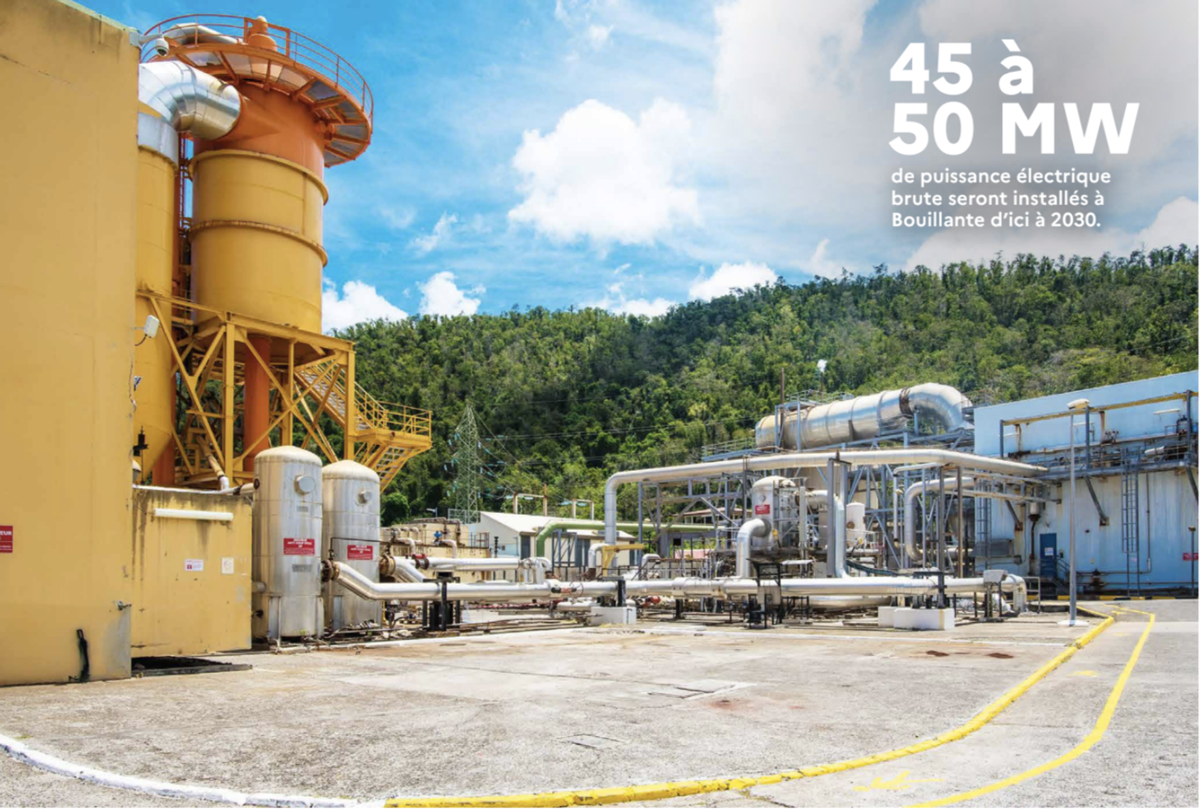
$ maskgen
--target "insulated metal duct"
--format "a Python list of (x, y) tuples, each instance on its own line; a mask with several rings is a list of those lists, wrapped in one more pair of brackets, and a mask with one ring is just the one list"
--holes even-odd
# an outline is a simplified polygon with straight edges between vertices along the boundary
[[(935, 383), (927, 383), (908, 388), (883, 392), (839, 401), (785, 414), (779, 436), (779, 446), (789, 449), (801, 447), (822, 447), (869, 439), (901, 427), (906, 417), (915, 416), (920, 420), (936, 424), (942, 433), (974, 428), (966, 418), (964, 410), (972, 406), (970, 400), (954, 387)], [(755, 439), (757, 448), (776, 447), (776, 415), (770, 415), (757, 422)], [(799, 445), (797, 441), (797, 419), (799, 419)]]
[[(213, 140), (228, 134), (237, 122), (241, 109), (240, 96), (235, 88), (204, 72), (177, 61), (157, 61), (139, 65), (139, 101), (154, 110), (175, 132), (186, 133), (203, 140)], [(153, 148), (161, 138), (161, 133), (146, 134), (156, 141), (144, 144)]]

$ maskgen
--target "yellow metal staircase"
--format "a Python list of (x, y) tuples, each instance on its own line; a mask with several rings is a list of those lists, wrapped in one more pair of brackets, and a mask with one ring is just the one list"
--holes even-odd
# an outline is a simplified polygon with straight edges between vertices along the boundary
[(352, 433), (355, 444), (355, 460), (377, 471), (381, 480), (381, 487), (386, 489), (409, 459), (430, 449), (432, 445), (430, 411), (393, 404), (386, 404), (376, 399), (356, 383), (354, 399), (355, 425), (352, 431), (347, 429), (347, 398), (344, 379), (339, 368), (328, 362), (320, 362), (296, 368), (295, 375), (320, 412), (327, 413), (347, 434)]

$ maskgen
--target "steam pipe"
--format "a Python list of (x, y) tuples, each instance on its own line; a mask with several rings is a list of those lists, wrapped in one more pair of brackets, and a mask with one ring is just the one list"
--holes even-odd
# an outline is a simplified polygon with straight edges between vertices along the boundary
[(739, 578), (748, 578), (750, 574), (750, 547), (751, 537), (764, 535), (768, 528), (767, 523), (762, 518), (756, 518), (744, 522), (739, 529), (735, 541), (736, 558), (735, 569), (735, 575)]
[(409, 559), (390, 555), (383, 555), (380, 559), (379, 567), (381, 576), (397, 577), (406, 582), (415, 583), (424, 582), (425, 578)]
[[(756, 444), (760, 449), (776, 446), (777, 433), (782, 447), (796, 449), (797, 445), (818, 447), (835, 445), (872, 438), (901, 426), (905, 417), (916, 415), (922, 420), (930, 420), (938, 424), (943, 432), (974, 429), (964, 413), (972, 402), (954, 387), (936, 383), (927, 383), (908, 388), (887, 391), (833, 402), (783, 414), (783, 425), (776, 425), (776, 415), (765, 416), (756, 426)], [(798, 418), (799, 422), (799, 437), (795, 426)]]
[(929, 462), (968, 469), (1026, 476), (1046, 471), (1044, 467), (949, 450), (931, 449), (894, 449), (829, 452), (794, 453), (757, 456), (713, 462), (619, 472), (609, 477), (605, 487), (605, 544), (616, 544), (617, 489), (621, 484), (633, 482), (666, 482), (754, 471), (820, 467), (832, 459), (848, 462), (853, 466), (871, 466), (920, 462)]
[(389, 528), (390, 536), (389, 541), (393, 544), (405, 544), (409, 549), (409, 556), (416, 555), (416, 543), (414, 539), (410, 537), (404, 537), (399, 535), (399, 530), (395, 527)]
[(236, 124), (241, 108), (240, 96), (235, 88), (202, 71), (174, 60), (144, 63), (139, 66), (139, 101), (154, 110), (176, 132), (190, 134), (199, 139), (213, 140), (228, 134)]
[[(926, 493), (929, 484), (935, 481), (920, 481), (909, 486), (904, 495), (904, 548), (910, 559), (920, 558), (921, 554), (916, 547), (916, 529), (915, 502), (917, 495)], [(945, 479), (944, 484), (946, 490), (952, 490), (957, 487), (958, 479)], [(963, 478), (961, 482), (964, 487), (973, 485), (974, 478)]]
[[(605, 522), (597, 520), (579, 520), (568, 518), (555, 518), (546, 522), (536, 536), (533, 544), (538, 554), (544, 553), (544, 542), (554, 531), (561, 530), (589, 528), (600, 528), (605, 526)], [(661, 531), (692, 531), (696, 533), (707, 533), (711, 526), (682, 523), (661, 526)], [(617, 529), (625, 531), (636, 531), (640, 523), (636, 522), (617, 522)], [(644, 526), (653, 527), (652, 523), (644, 522)]]
[[(730, 597), (755, 594), (775, 587), (784, 596), (897, 596), (920, 597), (936, 595), (938, 588), (936, 579), (897, 577), (856, 577), (813, 579), (797, 578), (765, 583), (761, 586), (753, 579), (737, 577), (717, 579), (704, 579), (696, 577), (678, 577), (674, 579), (625, 581), (626, 593), (631, 596), (660, 595), (679, 597)], [(322, 565), (323, 577), (334, 581), (357, 596), (370, 600), (432, 601), (441, 599), (444, 586), (447, 599), (453, 601), (501, 601), (510, 602), (610, 596), (616, 593), (617, 582), (561, 582), (553, 579), (540, 583), (526, 584), (502, 583), (468, 584), (431, 582), (415, 583), (374, 582), (343, 562), (325, 561)], [(1010, 574), (1001, 583), (1001, 589), (1013, 593), (1014, 609), (1023, 612), (1026, 602), (1025, 580)], [(983, 578), (945, 579), (945, 590), (950, 593), (983, 592)]]

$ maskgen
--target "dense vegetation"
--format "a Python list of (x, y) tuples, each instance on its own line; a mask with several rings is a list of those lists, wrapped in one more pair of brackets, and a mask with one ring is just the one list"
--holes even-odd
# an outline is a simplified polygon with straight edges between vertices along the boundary
[(706, 302), (688, 302), (653, 320), (592, 309), (557, 311), (535, 308), (507, 313), (359, 325), (341, 334), (357, 342), (357, 379), (379, 398), (434, 410), (434, 450), (412, 461), (397, 480), (387, 501), (390, 520), (453, 506), (450, 437), (469, 400), (482, 420), (488, 484), (484, 507), (498, 508), (503, 491), (539, 492), (547, 484), (552, 498), (600, 498), (604, 478), (615, 469), (674, 463), (696, 458), (701, 445), (747, 434), (778, 399), (781, 368), (786, 372), (789, 390), (816, 387), (816, 360), (827, 359), (826, 390), (864, 393), (933, 380), (957, 386), (981, 403), (1005, 401), (1197, 368), (1197, 251), (1192, 247), (1114, 258), (1038, 259), (1030, 256), (981, 266), (965, 264), (898, 274), (879, 266), (873, 275), (758, 288)]

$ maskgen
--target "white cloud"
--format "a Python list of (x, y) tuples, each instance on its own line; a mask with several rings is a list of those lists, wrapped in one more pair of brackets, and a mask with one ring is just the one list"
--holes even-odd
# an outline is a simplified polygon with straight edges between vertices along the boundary
[(599, 51), (606, 45), (613, 29), (612, 25), (606, 26), (593, 24), (588, 27), (586, 31), (586, 37), (589, 44), (593, 50)]
[(617, 314), (640, 316), (654, 318), (665, 314), (677, 303), (661, 297), (657, 297), (652, 300), (644, 298), (627, 298), (624, 293), (622, 283), (614, 283), (608, 287), (605, 297), (597, 301), (585, 303), (583, 308), (591, 308), (604, 309)]
[[(723, 183), (715, 189), (704, 188), (706, 219), (737, 236), (736, 223), (772, 220), (783, 228), (812, 228), (860, 258), (872, 248), (840, 240), (839, 229), (852, 219), (882, 222), (888, 214), (889, 173), (900, 165), (912, 170), (954, 168), (1017, 170), (1021, 167), (1109, 169), (1115, 173), (1107, 216), (1127, 222), (1139, 211), (1155, 209), (1182, 193), (1194, 197), (1197, 77), (1195, 48), (1196, 0), (1166, 0), (1151, 4), (1112, 0), (975, 0), (918, 0), (913, 10), (896, 9), (875, 0), (789, 0), (785, 2), (726, 0), (716, 7), (717, 45), (713, 76), (714, 112), (710, 119), (694, 112), (698, 172)], [(975, 139), (967, 155), (955, 162), (932, 145), (919, 157), (901, 158), (887, 144), (892, 135), (894, 102), (925, 100), (937, 105), (941, 94), (912, 95), (907, 85), (888, 81), (888, 70), (908, 42), (926, 42), (926, 65), (936, 78), (937, 42), (972, 42), (973, 85), (964, 99), (973, 114)], [(1014, 100), (999, 93), (1000, 61), (1008, 54), (1000, 39), (1014, 38), (1035, 69), (1035, 93), (1021, 103), (1050, 102), (1056, 104), (1057, 155), (1040, 156), (1036, 138), (1020, 138), (1017, 155), (1001, 155), (1000, 103)], [(1061, 103), (1077, 102), (1086, 117), (1093, 103), (1109, 102), (1120, 118), (1128, 101), (1141, 104), (1129, 155), (1112, 157), (1102, 144), (1095, 155), (1074, 155)], [(771, 252), (754, 252), (773, 262), (785, 262), (784, 246)], [(1161, 54), (1161, 62), (1146, 63), (1146, 53)], [(886, 244), (887, 232), (880, 227), (878, 244)]]
[(702, 269), (689, 288), (690, 299), (709, 300), (729, 294), (739, 289), (750, 289), (757, 285), (771, 285), (779, 278), (776, 273), (764, 264), (748, 262), (737, 264), (723, 264), (709, 277)]
[(943, 230), (929, 237), (907, 260), (905, 270), (910, 271), (921, 265), (936, 271), (943, 265), (966, 261), (984, 263), (999, 253), (1010, 259), (1021, 253), (1030, 253), (1040, 256), (1083, 256), (1098, 257), (1107, 252), (1118, 256), (1142, 249), (1149, 250), (1182, 244), (1195, 245), (1200, 239), (1200, 207), (1197, 202), (1185, 197), (1179, 197), (1163, 206), (1149, 226), (1138, 232), (1131, 233), (1114, 228), (1084, 229), (1043, 228), (991, 230), (983, 232), (966, 229)]
[[(1085, 115), (1094, 102), (1109, 102), (1119, 117), (1127, 102), (1140, 102), (1132, 149), (1119, 161), (1123, 170), (1138, 162), (1160, 160), (1162, 150), (1180, 137), (1194, 137), (1197, 129), (1197, 85), (1196, 52), (1197, 5), (1195, 0), (1160, 0), (1152, 4), (1130, 3), (1125, 0), (1016, 0), (964, 3), (953, 0), (926, 0), (917, 11), (920, 24), (929, 41), (996, 43), (1000, 37), (1013, 39), (1034, 65), (1035, 97), (1023, 97), (1041, 102), (1076, 102)], [(980, 78), (990, 77), (991, 69), (981, 64), (972, 93), (979, 87), (985, 98), (972, 97), (972, 111), (991, 108), (998, 114), (1000, 97), (994, 78), (981, 86)], [(1056, 135), (1060, 154), (1068, 149), (1069, 135), (1060, 109)], [(1106, 147), (1098, 147), (1096, 161), (1109, 161)], [(976, 117), (976, 132), (989, 125)], [(1152, 67), (1144, 58), (1149, 52), (1156, 55)]]
[(472, 298), (467, 295), (481, 295), (487, 290), (480, 285), (468, 290), (459, 289), (453, 272), (443, 271), (433, 275), (423, 284), (417, 285), (423, 295), (420, 304), (420, 314), (445, 316), (460, 315), (472, 315), (476, 313), (481, 302), (481, 298)]
[(388, 206), (382, 206), (378, 208), (379, 216), (390, 230), (404, 230), (408, 228), (413, 224), (416, 214), (415, 210), (411, 208), (401, 208), (399, 209)]
[(831, 259), (828, 255), (828, 246), (831, 240), (826, 238), (821, 240), (810, 258), (803, 268), (812, 275), (831, 278), (840, 278), (843, 271), (843, 264)]
[(416, 237), (410, 241), (410, 245), (418, 254), (425, 255), (431, 252), (439, 246), (448, 242), (451, 237), (454, 226), (458, 221), (457, 215), (443, 213), (435, 225), (430, 234)]
[(322, 328), (327, 334), (335, 329), (344, 329), (358, 323), (377, 320), (401, 321), (408, 317), (407, 313), (392, 304), (379, 294), (374, 286), (358, 281), (348, 281), (343, 286), (340, 298), (335, 284), (328, 282), (322, 292)]
[(699, 223), (700, 217), (696, 189), (683, 184), (681, 154), (685, 152), (692, 123), (681, 106), (658, 99), (634, 121), (627, 114), (591, 99), (563, 114), (554, 131), (544, 136), (538, 131), (527, 131), (512, 163), (522, 177), (520, 188), (526, 199), (507, 214), (512, 222), (532, 225), (538, 232), (558, 241), (572, 241), (584, 236), (598, 243), (649, 244), (679, 225)]
[(1178, 197), (1161, 208), (1154, 220), (1148, 227), (1139, 232), (1135, 238), (1135, 248), (1151, 250), (1169, 246), (1174, 247), (1183, 244), (1194, 246), (1200, 243), (1200, 207), (1197, 202), (1186, 197)]

